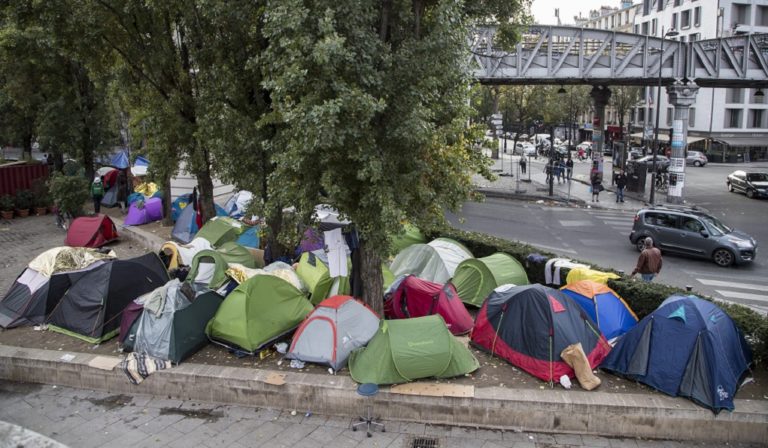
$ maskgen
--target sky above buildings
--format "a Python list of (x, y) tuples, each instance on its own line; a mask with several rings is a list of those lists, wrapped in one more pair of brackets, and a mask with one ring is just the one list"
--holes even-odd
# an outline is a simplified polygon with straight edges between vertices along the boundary
[(532, 0), (531, 11), (537, 23), (547, 25), (557, 25), (557, 19), (555, 16), (555, 9), (559, 7), (560, 13), (560, 19), (563, 25), (573, 25), (574, 22), (573, 17), (580, 14), (584, 17), (588, 16), (589, 11), (598, 9), (602, 6), (618, 7), (620, 2), (617, 0), (574, 0), (569, 1), (557, 0)]

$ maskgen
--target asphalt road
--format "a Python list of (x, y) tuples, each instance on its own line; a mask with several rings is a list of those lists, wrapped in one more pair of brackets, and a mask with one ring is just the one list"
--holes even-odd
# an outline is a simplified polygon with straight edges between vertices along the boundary
[[(449, 220), (459, 228), (486, 233), (510, 240), (526, 242), (566, 257), (572, 257), (602, 266), (631, 272), (639, 254), (627, 239), (633, 223), (634, 211), (627, 211), (545, 206), (531, 202), (489, 199), (482, 203), (466, 203), (460, 215), (449, 215)], [(768, 200), (750, 200), (741, 194), (729, 193), (724, 185), (727, 174), (743, 165), (709, 165), (702, 168), (687, 167), (686, 202), (701, 206), (730, 226), (754, 236), (761, 246), (757, 258), (752, 264), (721, 269), (710, 261), (665, 255), (665, 266), (657, 281), (680, 287), (692, 286), (695, 291), (720, 299), (744, 304), (763, 313), (768, 312), (768, 230), (765, 223), (768, 218)], [(768, 170), (768, 163), (752, 163), (750, 168)], [(576, 165), (576, 174), (579, 169), (587, 170), (586, 166)]]

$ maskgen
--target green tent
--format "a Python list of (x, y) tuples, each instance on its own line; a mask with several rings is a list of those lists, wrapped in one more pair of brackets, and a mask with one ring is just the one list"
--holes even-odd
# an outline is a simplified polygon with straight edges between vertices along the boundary
[(382, 320), (378, 331), (365, 348), (354, 350), (349, 359), (349, 367), (352, 378), (359, 383), (392, 384), (404, 383), (418, 379), (431, 377), (446, 378), (467, 374), (479, 368), (479, 363), (467, 347), (452, 335), (440, 314), (416, 318), (393, 320)]
[[(348, 277), (339, 277), (339, 287), (335, 294), (330, 294), (335, 279), (330, 277), (329, 269), (324, 259), (324, 255), (321, 255), (316, 252), (304, 252), (300, 258), (296, 272), (307, 287), (310, 292), (310, 300), (314, 306), (332, 295), (350, 295), (351, 288)], [(348, 271), (351, 271), (351, 261), (348, 256), (347, 261)]]
[(193, 259), (191, 267), (187, 278), (190, 282), (207, 284), (210, 289), (217, 289), (224, 285), (228, 279), (226, 271), (230, 263), (237, 263), (249, 268), (256, 268), (256, 260), (248, 249), (234, 242), (227, 242), (217, 249), (209, 249), (198, 252)]
[(215, 217), (204, 224), (195, 236), (196, 238), (200, 237), (205, 239), (210, 242), (213, 247), (218, 247), (227, 242), (233, 242), (237, 240), (240, 234), (247, 230), (247, 226), (237, 220), (227, 217)]
[(427, 242), (427, 240), (423, 233), (414, 225), (408, 223), (404, 225), (404, 232), (394, 235), (392, 239), (392, 248), (394, 253), (397, 254), (407, 247), (416, 244), (423, 244)]
[(523, 285), (530, 284), (522, 264), (509, 254), (499, 252), (489, 256), (481, 258), (465, 260), (458, 265), (451, 282), (455, 287), (459, 296), (464, 303), (478, 307), (482, 306), (484, 300), (496, 287), (506, 284)]
[(249, 279), (237, 287), (228, 295), (206, 327), (206, 333), (211, 340), (227, 347), (234, 348), (251, 353), (259, 351), (262, 347), (296, 328), (313, 309), (312, 305), (306, 298), (304, 294), (287, 281), (272, 275), (258, 275)]

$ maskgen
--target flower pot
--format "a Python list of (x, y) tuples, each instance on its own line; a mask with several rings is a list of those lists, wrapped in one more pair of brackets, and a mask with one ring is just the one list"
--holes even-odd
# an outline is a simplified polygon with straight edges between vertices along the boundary
[(37, 207), (35, 208), (37, 216), (41, 216), (46, 215), (48, 208), (46, 207)]
[(18, 209), (17, 208), (16, 213), (19, 217), (27, 217), (29, 214), (29, 209)]
[(9, 220), (13, 218), (14, 216), (14, 212), (11, 210), (3, 210), (1, 211), (0, 212), (0, 216), (5, 220)]

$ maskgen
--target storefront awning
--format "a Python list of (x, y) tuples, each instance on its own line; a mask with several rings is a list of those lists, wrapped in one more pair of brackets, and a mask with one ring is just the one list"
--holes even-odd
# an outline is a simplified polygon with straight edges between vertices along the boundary
[[(691, 136), (687, 136), (687, 144), (691, 144), (705, 139), (705, 137)], [(635, 133), (630, 134), (631, 138), (643, 139), (643, 132)], [(668, 133), (666, 130), (664, 134), (659, 134), (660, 140), (664, 141), (668, 141)]]
[(742, 138), (736, 137), (719, 137), (715, 140), (726, 144), (733, 147), (764, 147), (768, 146), (768, 137), (763, 138), (757, 137), (746, 137)]

